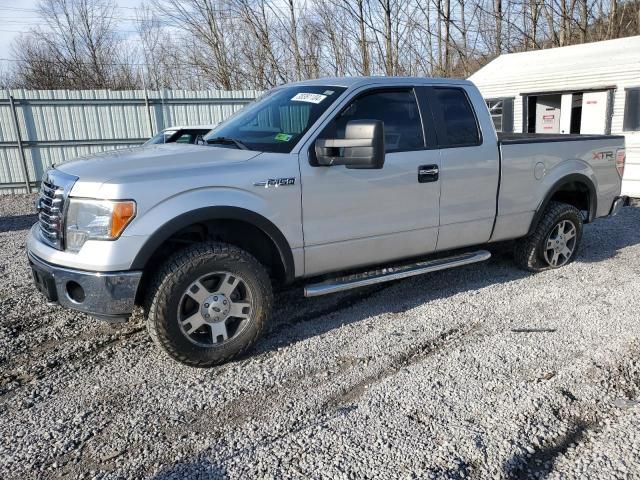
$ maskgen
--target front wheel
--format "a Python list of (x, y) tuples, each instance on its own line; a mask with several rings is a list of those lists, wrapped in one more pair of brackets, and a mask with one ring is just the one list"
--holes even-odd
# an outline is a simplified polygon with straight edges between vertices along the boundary
[(156, 275), (154, 285), (150, 291), (147, 322), (148, 330), (153, 340), (175, 359), (190, 366), (207, 367), (221, 363), (241, 354), (251, 347), (260, 336), (270, 313), (273, 297), (270, 280), (263, 266), (250, 254), (234, 246), (217, 242), (208, 242), (189, 247), (177, 253), (164, 264)]
[(572, 205), (558, 202), (551, 202), (537, 226), (532, 234), (517, 241), (515, 246), (514, 257), (517, 264), (523, 269), (535, 272), (551, 269), (559, 268), (573, 261), (577, 254), (582, 236), (583, 228), (583, 221), (580, 211)]

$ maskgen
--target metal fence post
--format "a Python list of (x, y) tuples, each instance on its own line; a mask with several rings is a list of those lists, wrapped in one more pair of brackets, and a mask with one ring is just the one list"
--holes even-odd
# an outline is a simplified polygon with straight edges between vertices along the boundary
[(145, 104), (147, 112), (147, 116), (149, 125), (149, 136), (150, 138), (154, 136), (152, 117), (151, 109), (147, 91), (145, 87), (144, 93), (145, 97)]
[(17, 141), (18, 149), (22, 165), (26, 188), (27, 193), (31, 193), (31, 186), (29, 181), (28, 172), (25, 154), (21, 136), (21, 132), (19, 124), (15, 102), (13, 97), (7, 88), (7, 94), (9, 98), (10, 106), (11, 110), (17, 137)]

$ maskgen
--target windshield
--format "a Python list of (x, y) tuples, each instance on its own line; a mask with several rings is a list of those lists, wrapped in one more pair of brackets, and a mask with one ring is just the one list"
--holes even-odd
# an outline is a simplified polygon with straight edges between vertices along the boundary
[(289, 153), (297, 142), (326, 110), (346, 89), (342, 87), (326, 86), (289, 86), (275, 89), (253, 104), (249, 105), (222, 124), (215, 128), (204, 138), (208, 141), (215, 141), (217, 146), (229, 146), (233, 139), (251, 150), (282, 153)]
[(143, 145), (147, 145), (158, 144), (168, 143), (171, 137), (177, 133), (177, 130), (166, 130), (157, 134), (153, 137), (144, 143)]

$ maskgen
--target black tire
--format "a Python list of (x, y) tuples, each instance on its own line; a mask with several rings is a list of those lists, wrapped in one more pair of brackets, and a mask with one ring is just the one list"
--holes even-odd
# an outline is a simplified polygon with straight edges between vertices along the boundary
[[(156, 274), (147, 295), (147, 327), (152, 340), (176, 360), (187, 365), (197, 367), (210, 367), (227, 361), (244, 353), (255, 343), (262, 333), (269, 318), (273, 301), (272, 286), (266, 270), (252, 255), (235, 246), (218, 242), (204, 242), (186, 248), (176, 253), (163, 264)], [(186, 297), (187, 291), (194, 282), (210, 273), (221, 271), (228, 272), (242, 278), (242, 288), (250, 292), (252, 303), (251, 311), (246, 323), (236, 335), (223, 342), (204, 346), (191, 340), (187, 332), (180, 326), (179, 311)], [(206, 324), (196, 334), (204, 335)]]
[[(539, 272), (564, 266), (572, 262), (575, 258), (578, 252), (583, 231), (583, 221), (581, 213), (577, 208), (571, 205), (559, 202), (550, 202), (537, 226), (532, 234), (516, 241), (514, 251), (514, 257), (516, 264), (521, 268), (533, 272)], [(549, 237), (557, 226), (564, 220), (569, 220), (576, 228), (575, 245), (571, 254), (561, 265), (554, 266), (548, 262), (545, 256), (545, 246)]]

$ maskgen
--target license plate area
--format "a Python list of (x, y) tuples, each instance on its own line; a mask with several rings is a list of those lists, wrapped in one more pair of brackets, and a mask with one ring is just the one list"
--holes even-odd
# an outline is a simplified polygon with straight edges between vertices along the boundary
[(39, 268), (32, 264), (31, 267), (33, 279), (35, 284), (37, 288), (47, 299), (49, 301), (53, 302), (58, 300), (57, 293), (53, 276), (49, 273)]

